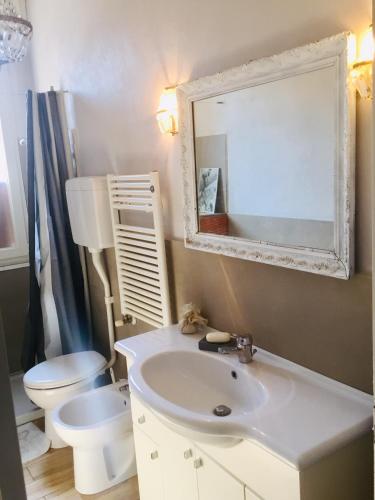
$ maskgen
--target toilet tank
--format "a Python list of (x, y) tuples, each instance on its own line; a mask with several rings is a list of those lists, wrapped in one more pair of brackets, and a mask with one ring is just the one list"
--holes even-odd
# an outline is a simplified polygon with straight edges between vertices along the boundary
[(100, 250), (114, 246), (109, 198), (107, 186), (107, 179), (103, 176), (96, 177), (79, 177), (71, 179), (66, 182), (66, 189), (68, 208), (73, 238), (76, 244), (90, 248)]

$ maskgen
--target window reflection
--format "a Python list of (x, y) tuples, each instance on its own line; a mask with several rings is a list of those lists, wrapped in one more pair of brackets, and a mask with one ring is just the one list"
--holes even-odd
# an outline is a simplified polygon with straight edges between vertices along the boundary
[(9, 248), (14, 246), (15, 242), (13, 226), (11, 204), (8, 170), (5, 152), (3, 137), (1, 129), (0, 130), (0, 249)]

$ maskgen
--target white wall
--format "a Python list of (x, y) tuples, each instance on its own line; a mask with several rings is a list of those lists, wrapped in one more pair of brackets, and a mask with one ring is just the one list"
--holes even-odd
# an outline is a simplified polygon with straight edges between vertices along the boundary
[(334, 176), (336, 156), (336, 93), (337, 79), (334, 67), (329, 67), (229, 93), (197, 102), (194, 107), (194, 123), (197, 136), (225, 134), (227, 138), (228, 170), (228, 193), (229, 213), (238, 214), (326, 221), (333, 221), (335, 212), (334, 199)]
[[(33, 57), (37, 89), (46, 90), (52, 85), (72, 91), (77, 97), (77, 120), (80, 137), (80, 163), (84, 174), (101, 174), (109, 172), (144, 172), (154, 169), (161, 170), (169, 237), (183, 238), (182, 211), (182, 187), (179, 160), (179, 137), (161, 136), (154, 116), (163, 87), (220, 71), (256, 58), (280, 52), (348, 29), (359, 32), (371, 23), (371, 4), (370, 0), (269, 0), (265, 3), (254, 0), (176, 0), (172, 2), (164, 0), (28, 0), (29, 13), (34, 26)], [(360, 102), (359, 126), (364, 134), (360, 140), (360, 167), (359, 190), (363, 190), (359, 207), (361, 247), (361, 258), (366, 260), (364, 267), (370, 267), (370, 233), (368, 216), (370, 211), (369, 180), (370, 164), (368, 127), (370, 103)]]

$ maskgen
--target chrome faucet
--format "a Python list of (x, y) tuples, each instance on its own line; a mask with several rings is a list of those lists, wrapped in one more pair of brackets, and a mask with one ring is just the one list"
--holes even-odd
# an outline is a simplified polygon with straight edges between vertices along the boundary
[(232, 352), (238, 352), (239, 361), (242, 363), (250, 363), (253, 359), (253, 357), (257, 351), (257, 350), (253, 348), (253, 338), (250, 334), (248, 335), (239, 336), (235, 335), (232, 335), (236, 340), (237, 345), (234, 347), (219, 347), (218, 353), (223, 354), (228, 354)]

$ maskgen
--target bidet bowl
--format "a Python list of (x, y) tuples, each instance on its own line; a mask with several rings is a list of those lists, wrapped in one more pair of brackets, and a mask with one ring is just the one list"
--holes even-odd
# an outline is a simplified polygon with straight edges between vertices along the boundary
[(85, 393), (75, 397), (64, 403), (54, 410), (52, 418), (55, 429), (59, 436), (68, 444), (73, 447), (88, 448), (95, 448), (99, 446), (104, 446), (115, 441), (122, 436), (132, 431), (132, 424), (130, 410), (130, 400), (127, 391), (119, 392), (117, 383), (115, 386), (107, 386), (89, 391)]
[(98, 493), (128, 479), (136, 474), (136, 466), (129, 393), (126, 389), (125, 382), (120, 382), (89, 391), (68, 401), (54, 410), (53, 415), (53, 422), (57, 432), (66, 443), (73, 447), (75, 488), (82, 494), (89, 495)]
[(34, 403), (45, 411), (45, 432), (48, 439), (50, 439), (52, 448), (59, 448), (66, 447), (67, 443), (61, 439), (60, 435), (56, 433), (55, 427), (52, 421), (52, 414), (54, 409), (61, 405), (66, 401), (90, 390), (94, 388), (96, 375), (93, 376), (73, 384), (65, 386), (49, 389), (35, 389), (24, 386), (25, 391), (28, 396)]

